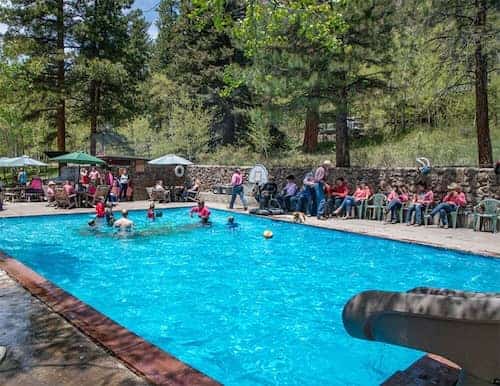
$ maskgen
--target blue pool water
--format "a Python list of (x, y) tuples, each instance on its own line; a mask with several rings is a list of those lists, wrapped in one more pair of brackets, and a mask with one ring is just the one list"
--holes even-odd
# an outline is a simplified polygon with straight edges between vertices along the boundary
[[(419, 285), (473, 290), (498, 291), (500, 261), (426, 247), (238, 215), (239, 230), (231, 231), (224, 226), (228, 212), (213, 211), (214, 225), (210, 228), (193, 227), (197, 220), (188, 217), (186, 209), (167, 210), (156, 223), (149, 223), (143, 211), (130, 213), (142, 234), (127, 238), (114, 237), (110, 229), (92, 233), (86, 225), (90, 215), (71, 215), (5, 219), (0, 219), (0, 249), (21, 261), (39, 273), (124, 326), (205, 373), (228, 385), (373, 385), (381, 382), (397, 370), (405, 368), (422, 354), (406, 349), (353, 339), (347, 335), (342, 326), (341, 313), (344, 304), (354, 294), (367, 289), (406, 290)], [(270, 228), (276, 237), (265, 241), (261, 232)]]

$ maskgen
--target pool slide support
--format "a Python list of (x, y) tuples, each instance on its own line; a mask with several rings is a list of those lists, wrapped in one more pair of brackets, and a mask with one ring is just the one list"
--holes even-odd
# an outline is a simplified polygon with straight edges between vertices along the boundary
[(355, 338), (380, 342), (407, 347), (442, 356), (462, 367), (457, 386), (473, 386), (500, 385), (500, 294), (467, 292), (420, 287), (406, 292), (367, 291), (360, 293), (349, 300), (343, 311), (343, 321), (346, 331)]

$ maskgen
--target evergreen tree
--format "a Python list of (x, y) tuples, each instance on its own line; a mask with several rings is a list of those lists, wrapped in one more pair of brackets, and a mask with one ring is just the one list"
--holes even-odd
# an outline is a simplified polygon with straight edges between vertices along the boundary
[(448, 66), (461, 73), (463, 79), (471, 79), (474, 85), (475, 95), (475, 118), (477, 135), (479, 166), (484, 167), (492, 167), (493, 159), (489, 122), (488, 85), (488, 75), (490, 71), (494, 71), (498, 58), (500, 35), (499, 15), (500, 11), (500, 2), (496, 0), (430, 0), (417, 5), (420, 9), (419, 13), (431, 28), (432, 43), (436, 44), (439, 49), (444, 65)]
[(81, 117), (90, 121), (90, 154), (96, 154), (96, 139), (101, 127), (112, 127), (133, 114), (137, 108), (138, 83), (145, 80), (147, 73), (146, 65), (150, 54), (150, 44), (147, 32), (148, 26), (139, 10), (129, 11), (133, 0), (92, 0), (85, 2), (83, 9), (84, 19), (75, 32), (75, 39), (78, 45), (78, 56), (75, 67), (74, 76), (77, 87), (74, 91), (76, 108)]
[(73, 48), (72, 38), (74, 26), (78, 23), (79, 0), (49, 0), (45, 1), (29, 0), (11, 0), (0, 5), (0, 22), (8, 26), (3, 41), (3, 51), (8, 58), (23, 64), (23, 76), (30, 80), (33, 88), (30, 96), (33, 100), (30, 116), (46, 115), (50, 120), (54, 121), (57, 129), (57, 146), (60, 151), (65, 151), (66, 129), (66, 105), (67, 93), (66, 76), (71, 63), (67, 48)]
[[(214, 11), (199, 5), (195, 2), (187, 1), (176, 2), (171, 0), (162, 0), (159, 7), (160, 12), (159, 33), (156, 45), (160, 50), (160, 63), (161, 71), (176, 82), (185, 87), (187, 92), (195, 99), (202, 98), (204, 106), (213, 112), (212, 135), (212, 142), (233, 143), (236, 139), (236, 134), (238, 130), (244, 123), (242, 116), (238, 112), (239, 108), (246, 107), (248, 96), (244, 89), (234, 89), (229, 94), (225, 92), (225, 70), (233, 63), (243, 64), (244, 58), (240, 51), (234, 48), (229, 35), (224, 29), (218, 29), (214, 24)], [(227, 1), (221, 12), (231, 18), (241, 17), (238, 11), (242, 9), (237, 1)]]

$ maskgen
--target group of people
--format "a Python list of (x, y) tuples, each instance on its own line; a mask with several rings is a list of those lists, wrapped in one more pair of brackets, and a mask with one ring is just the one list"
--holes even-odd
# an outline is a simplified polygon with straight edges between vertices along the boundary
[[(182, 189), (177, 192), (176, 196), (176, 200), (183, 201), (195, 200), (201, 188), (201, 180), (197, 178), (192, 184), (186, 184)], [(158, 202), (168, 201), (166, 196), (169, 192), (164, 185), (163, 180), (157, 180), (152, 190), (153, 199), (160, 201)]]
[[(333, 184), (328, 183), (329, 170), (331, 166), (331, 161), (326, 161), (313, 171), (308, 173), (304, 176), (300, 190), (293, 175), (287, 176), (285, 185), (280, 190), (272, 175), (263, 186), (258, 186), (254, 193), (261, 209), (268, 209), (271, 202), (278, 203), (280, 208), (287, 212), (301, 212), (309, 216), (316, 216), (321, 220), (336, 216), (346, 219), (354, 217), (352, 210), (369, 201), (373, 196), (374, 192), (366, 181), (359, 181), (352, 190), (344, 177), (337, 177)], [(396, 223), (401, 210), (406, 209), (406, 215), (402, 220), (408, 225), (422, 225), (426, 211), (431, 219), (439, 214), (440, 226), (448, 228), (448, 215), (467, 204), (466, 197), (459, 184), (453, 183), (448, 186), (448, 193), (436, 205), (434, 193), (424, 180), (420, 180), (415, 183), (414, 188), (411, 192), (406, 186), (399, 184), (383, 189), (381, 193), (385, 195), (383, 209), (388, 223)], [(233, 174), (232, 181), (233, 191), (230, 206), (231, 210), (238, 195), (241, 199), (246, 210), (248, 206), (242, 189), (243, 178), (239, 169)]]
[(108, 197), (105, 198), (113, 203), (121, 201), (130, 201), (133, 195), (133, 189), (132, 182), (129, 176), (127, 168), (121, 168), (115, 176), (111, 170), (106, 170), (103, 174), (94, 166), (89, 170), (83, 167), (80, 171), (79, 185), (85, 189), (90, 190), (89, 194), (99, 185), (105, 185), (109, 186), (109, 190)]
[[(128, 216), (128, 210), (125, 209), (121, 210), (121, 218), (116, 219), (113, 212), (113, 205), (109, 202), (106, 204), (103, 199), (99, 199), (95, 207), (95, 216), (88, 222), (89, 228), (96, 229), (100, 222), (103, 222), (110, 227), (116, 228), (122, 231), (130, 231), (134, 228), (134, 223)], [(211, 226), (212, 224), (210, 220), (211, 213), (210, 209), (206, 206), (204, 201), (198, 201), (197, 205), (191, 208), (189, 212), (190, 217), (197, 215), (202, 226)], [(151, 202), (146, 214), (147, 220), (154, 221), (159, 217), (163, 216), (162, 211), (156, 211), (154, 202)], [(226, 227), (233, 230), (240, 226), (236, 222), (234, 216), (228, 216)]]

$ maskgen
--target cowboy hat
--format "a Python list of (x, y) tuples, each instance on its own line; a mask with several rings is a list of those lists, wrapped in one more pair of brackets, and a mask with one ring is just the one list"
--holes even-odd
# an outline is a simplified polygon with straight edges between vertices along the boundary
[(452, 183), (449, 185), (447, 187), (448, 190), (454, 190), (462, 188), (458, 185), (459, 184), (452, 182), (454, 183)]

